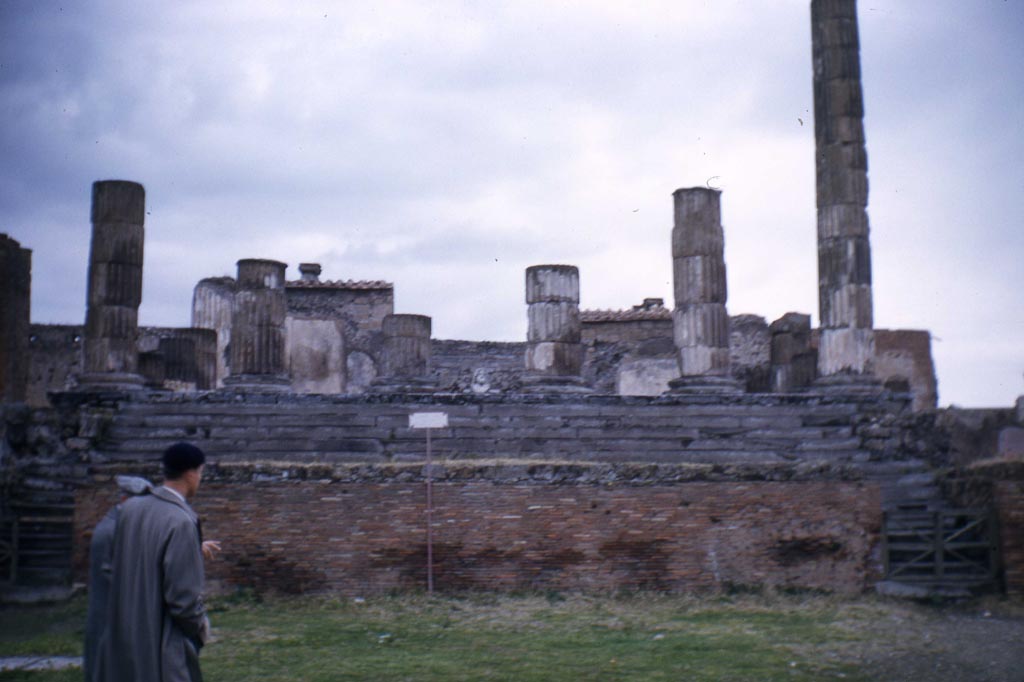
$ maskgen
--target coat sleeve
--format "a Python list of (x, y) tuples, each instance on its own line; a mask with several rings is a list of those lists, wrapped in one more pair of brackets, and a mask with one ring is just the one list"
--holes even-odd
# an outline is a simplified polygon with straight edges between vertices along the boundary
[(176, 625), (189, 637), (199, 640), (205, 634), (206, 614), (202, 598), (203, 580), (203, 565), (197, 527), (189, 518), (174, 524), (165, 551), (163, 561), (163, 595), (167, 611)]

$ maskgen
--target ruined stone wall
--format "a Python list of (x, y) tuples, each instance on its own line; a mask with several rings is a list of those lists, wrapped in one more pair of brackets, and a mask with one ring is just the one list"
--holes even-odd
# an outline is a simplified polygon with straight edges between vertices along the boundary
[[(394, 294), (392, 285), (381, 282), (311, 282), (293, 281), (286, 284), (287, 313), (285, 322), (290, 332), (299, 334), (301, 339), (291, 339), (290, 360), (297, 371), (292, 373), (293, 389), (299, 392), (363, 392), (380, 373), (383, 318), (394, 313)], [(336, 358), (339, 351), (343, 353), (343, 360)], [(333, 370), (336, 365), (341, 375)], [(339, 391), (331, 390), (340, 385)]]
[(29, 345), (29, 380), (27, 394), (27, 403), (34, 406), (44, 406), (49, 404), (47, 397), (47, 392), (68, 390), (74, 383), (74, 376), (82, 372), (82, 347), (84, 332), (84, 325), (54, 325), (34, 324), (30, 326)]
[[(436, 588), (442, 591), (540, 589), (595, 591), (648, 589), (676, 592), (737, 586), (776, 586), (855, 593), (865, 590), (878, 575), (880, 511), (878, 484), (839, 476), (802, 477), (793, 470), (716, 470), (711, 467), (585, 466), (534, 463), (478, 466), (446, 461), (434, 469), (434, 555)], [(241, 465), (212, 467), (195, 502), (207, 538), (221, 540), (224, 554), (206, 567), (213, 585), (293, 592), (338, 591), (351, 596), (425, 587), (426, 575), (425, 483), (422, 466), (360, 467)], [(88, 532), (116, 499), (112, 481), (101, 475), (76, 498), (76, 568), (84, 575)]]
[(874, 334), (875, 349), (874, 374), (882, 383), (893, 382), (903, 383), (914, 396), (914, 409), (919, 411), (936, 408), (937, 402), (937, 384), (931, 352), (930, 335), (929, 331), (911, 330), (885, 330), (875, 329)]
[(444, 392), (499, 393), (518, 390), (521, 386), (525, 365), (524, 360), (526, 349), (526, 343), (490, 342), (433, 339), (431, 343), (431, 361), (430, 374), (436, 381), (439, 390)]

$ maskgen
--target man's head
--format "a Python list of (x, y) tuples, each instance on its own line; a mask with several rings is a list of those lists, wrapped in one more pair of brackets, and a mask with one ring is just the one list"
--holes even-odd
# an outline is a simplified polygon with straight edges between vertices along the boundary
[(166, 481), (173, 484), (175, 488), (182, 489), (186, 497), (191, 497), (198, 489), (202, 474), (202, 469), (205, 462), (205, 455), (199, 448), (189, 443), (180, 442), (171, 446), (164, 452), (162, 460), (164, 474)]

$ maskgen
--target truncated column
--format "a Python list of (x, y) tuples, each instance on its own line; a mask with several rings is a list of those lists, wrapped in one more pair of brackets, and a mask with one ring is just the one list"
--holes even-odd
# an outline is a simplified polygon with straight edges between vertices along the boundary
[(437, 384), (430, 378), (431, 336), (432, 319), (427, 316), (411, 314), (392, 314), (384, 317), (382, 322), (383, 342), (383, 352), (381, 362), (381, 376), (373, 382), (373, 390), (377, 392), (415, 392), (432, 391)]
[(674, 222), (672, 242), (675, 306), (673, 313), (673, 333), (678, 355), (680, 378), (669, 383), (672, 392), (738, 392), (741, 386), (730, 375), (729, 332), (729, 317), (726, 309), (727, 291), (724, 258), (724, 236), (720, 215), (720, 191), (708, 188), (677, 189), (673, 194), (674, 204)]
[(194, 289), (192, 308), (192, 327), (213, 330), (216, 336), (214, 353), (215, 371), (213, 381), (209, 388), (222, 387), (229, 372), (229, 352), (231, 337), (231, 329), (237, 281), (229, 277), (201, 279)]
[(138, 308), (141, 302), (144, 235), (145, 193), (143, 186), (135, 182), (110, 180), (94, 182), (93, 186), (91, 219), (92, 225), (84, 348), (84, 373), (79, 376), (79, 385), (84, 390), (114, 389), (119, 390), (140, 388), (144, 382), (138, 371), (137, 333), (138, 329)]
[(22, 248), (18, 241), (0, 233), (0, 403), (24, 402), (27, 398), (29, 358), (31, 267), (31, 250)]
[(855, 0), (811, 0), (816, 155), (819, 304), (821, 331), (818, 359), (819, 373), (827, 380), (831, 376), (869, 377), (874, 353), (870, 246), (869, 242), (867, 158), (863, 122), (864, 108), (860, 77), (859, 42)]
[(245, 259), (238, 261), (237, 289), (233, 305), (230, 351), (230, 376), (225, 379), (225, 385), (238, 389), (257, 391), (286, 391), (289, 387), (284, 357), (284, 329), (286, 313), (285, 282), (286, 264), (271, 260)]
[(579, 308), (580, 293), (578, 267), (566, 265), (537, 265), (526, 269), (526, 300), (528, 307), (528, 332), (526, 358), (527, 384), (578, 390), (583, 388), (581, 373), (583, 354)]

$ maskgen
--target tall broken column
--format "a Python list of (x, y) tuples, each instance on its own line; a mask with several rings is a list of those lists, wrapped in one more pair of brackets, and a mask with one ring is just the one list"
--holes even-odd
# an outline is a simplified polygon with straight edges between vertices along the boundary
[(727, 291), (724, 257), (724, 232), (721, 224), (720, 191), (704, 187), (677, 189), (673, 194), (674, 204), (674, 224), (672, 232), (672, 246), (675, 306), (673, 313), (673, 331), (681, 377), (669, 383), (671, 392), (698, 393), (731, 393), (741, 391), (740, 384), (730, 374), (729, 319), (726, 307)]
[(225, 385), (235, 389), (254, 391), (287, 391), (290, 384), (287, 374), (284, 355), (286, 306), (285, 287), (285, 272), (287, 265), (278, 261), (259, 259), (243, 259), (238, 262), (237, 282), (232, 315), (230, 350), (230, 374), (225, 380)]
[(28, 384), (30, 320), (31, 267), (31, 250), (22, 248), (18, 241), (0, 233), (0, 403), (21, 402), (26, 401)]
[(821, 331), (818, 360), (819, 373), (826, 383), (837, 378), (866, 379), (870, 377), (874, 348), (869, 227), (866, 208), (868, 199), (867, 159), (863, 121), (864, 110), (860, 74), (858, 29), (855, 0), (811, 0), (816, 156), (819, 301)]
[(144, 235), (145, 191), (141, 184), (127, 181), (110, 180), (94, 182), (92, 190), (92, 225), (84, 348), (84, 371), (77, 379), (82, 390), (120, 390), (141, 388), (144, 380), (138, 372), (138, 351), (137, 347), (138, 309), (141, 302)]
[(529, 387), (576, 391), (586, 390), (581, 377), (584, 350), (581, 341), (581, 324), (579, 310), (580, 291), (578, 267), (569, 265), (536, 265), (526, 269), (526, 302), (528, 306), (528, 334), (525, 360), (526, 374), (524, 381)]

